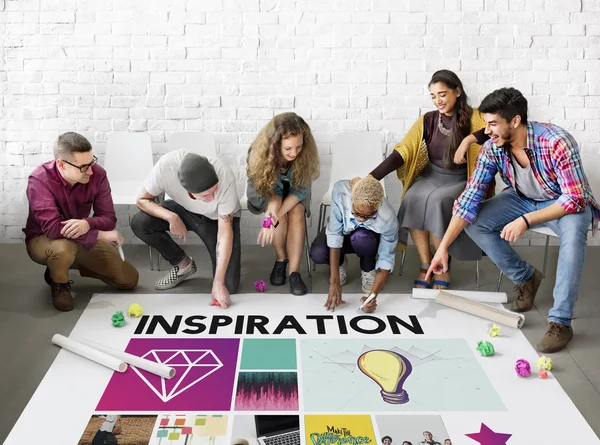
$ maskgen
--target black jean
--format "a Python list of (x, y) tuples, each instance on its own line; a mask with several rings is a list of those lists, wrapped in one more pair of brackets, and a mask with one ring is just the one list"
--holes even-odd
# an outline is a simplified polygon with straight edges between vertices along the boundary
[[(132, 219), (131, 226), (133, 233), (145, 243), (154, 248), (172, 265), (177, 265), (186, 257), (185, 252), (169, 234), (169, 222), (142, 212), (138, 212)], [(213, 278), (216, 270), (216, 251), (218, 228), (218, 221), (210, 219), (202, 215), (190, 212), (173, 200), (166, 200), (159, 205), (177, 214), (188, 230), (196, 233), (204, 243), (209, 253), (212, 262)], [(241, 251), (240, 218), (235, 216), (232, 220), (233, 232), (233, 240), (231, 257), (226, 271), (225, 284), (230, 294), (235, 293), (239, 285), (241, 268)]]

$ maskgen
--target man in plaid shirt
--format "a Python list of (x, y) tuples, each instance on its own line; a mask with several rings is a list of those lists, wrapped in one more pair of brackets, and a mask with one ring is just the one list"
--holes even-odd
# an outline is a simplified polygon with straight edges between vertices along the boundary
[[(564, 348), (573, 336), (571, 324), (585, 258), (589, 225), (595, 233), (600, 219), (600, 208), (593, 196), (584, 172), (578, 146), (571, 134), (556, 125), (527, 121), (527, 101), (519, 91), (513, 88), (502, 88), (488, 95), (481, 103), (479, 111), (483, 113), (486, 124), (485, 132), (490, 138), (482, 147), (473, 173), (464, 191), (455, 202), (452, 219), (428, 271), (428, 280), (431, 273), (445, 273), (448, 268), (448, 247), (464, 229), (508, 278), (516, 284), (517, 299), (512, 302), (511, 310), (521, 312), (531, 309), (542, 278), (541, 273), (520, 258), (510, 245), (521, 237), (528, 228), (547, 226), (559, 236), (560, 246), (553, 306), (549, 313), (547, 331), (537, 344), (537, 349), (544, 353), (556, 352)], [(498, 172), (509, 188), (483, 203), (488, 187)]]

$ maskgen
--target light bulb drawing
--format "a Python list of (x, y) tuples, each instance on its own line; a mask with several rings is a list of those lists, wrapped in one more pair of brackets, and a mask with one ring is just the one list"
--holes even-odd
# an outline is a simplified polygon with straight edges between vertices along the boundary
[(412, 366), (409, 360), (405, 357), (397, 353), (387, 350), (372, 350), (362, 354), (357, 361), (357, 365), (362, 372), (377, 383), (381, 388), (381, 395), (384, 401), (391, 404), (406, 404), (409, 400), (408, 393), (403, 388), (404, 383), (412, 371)]

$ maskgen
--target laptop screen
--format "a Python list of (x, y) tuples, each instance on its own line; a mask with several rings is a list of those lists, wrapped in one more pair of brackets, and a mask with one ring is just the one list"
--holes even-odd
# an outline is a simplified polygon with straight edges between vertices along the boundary
[(280, 434), (292, 431), (299, 430), (299, 415), (255, 415), (255, 421), (256, 425), (257, 437), (269, 436), (271, 435)]

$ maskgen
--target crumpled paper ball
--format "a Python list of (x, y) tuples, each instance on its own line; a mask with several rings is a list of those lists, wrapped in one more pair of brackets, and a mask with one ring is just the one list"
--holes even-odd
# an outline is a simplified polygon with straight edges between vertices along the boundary
[(552, 358), (550, 357), (543, 356), (539, 357), (536, 363), (539, 370), (540, 369), (546, 371), (550, 371), (552, 368)]
[(479, 341), (476, 348), (480, 353), (483, 356), (490, 356), (494, 355), (495, 351), (494, 347), (493, 346), (490, 342), (483, 341)]
[(129, 307), (127, 312), (128, 316), (137, 317), (141, 317), (142, 313), (143, 315), (143, 310), (142, 306), (136, 303), (132, 303)]
[(540, 369), (538, 373), (539, 378), (546, 380), (548, 376), (548, 374), (545, 370), (541, 369)]
[(488, 334), (492, 337), (496, 337), (500, 335), (499, 330), (500, 330), (498, 326), (494, 324), (493, 324), (492, 328), (489, 330)]
[(523, 359), (519, 359), (516, 363), (515, 369), (518, 375), (522, 377), (526, 377), (531, 375), (531, 370), (530, 365), (528, 361)]
[(263, 228), (270, 228), (273, 224), (272, 218), (270, 217), (268, 217), (263, 220), (262, 225)]
[(262, 280), (256, 280), (254, 284), (255, 289), (260, 292), (264, 292), (266, 289), (266, 285), (264, 281)]

